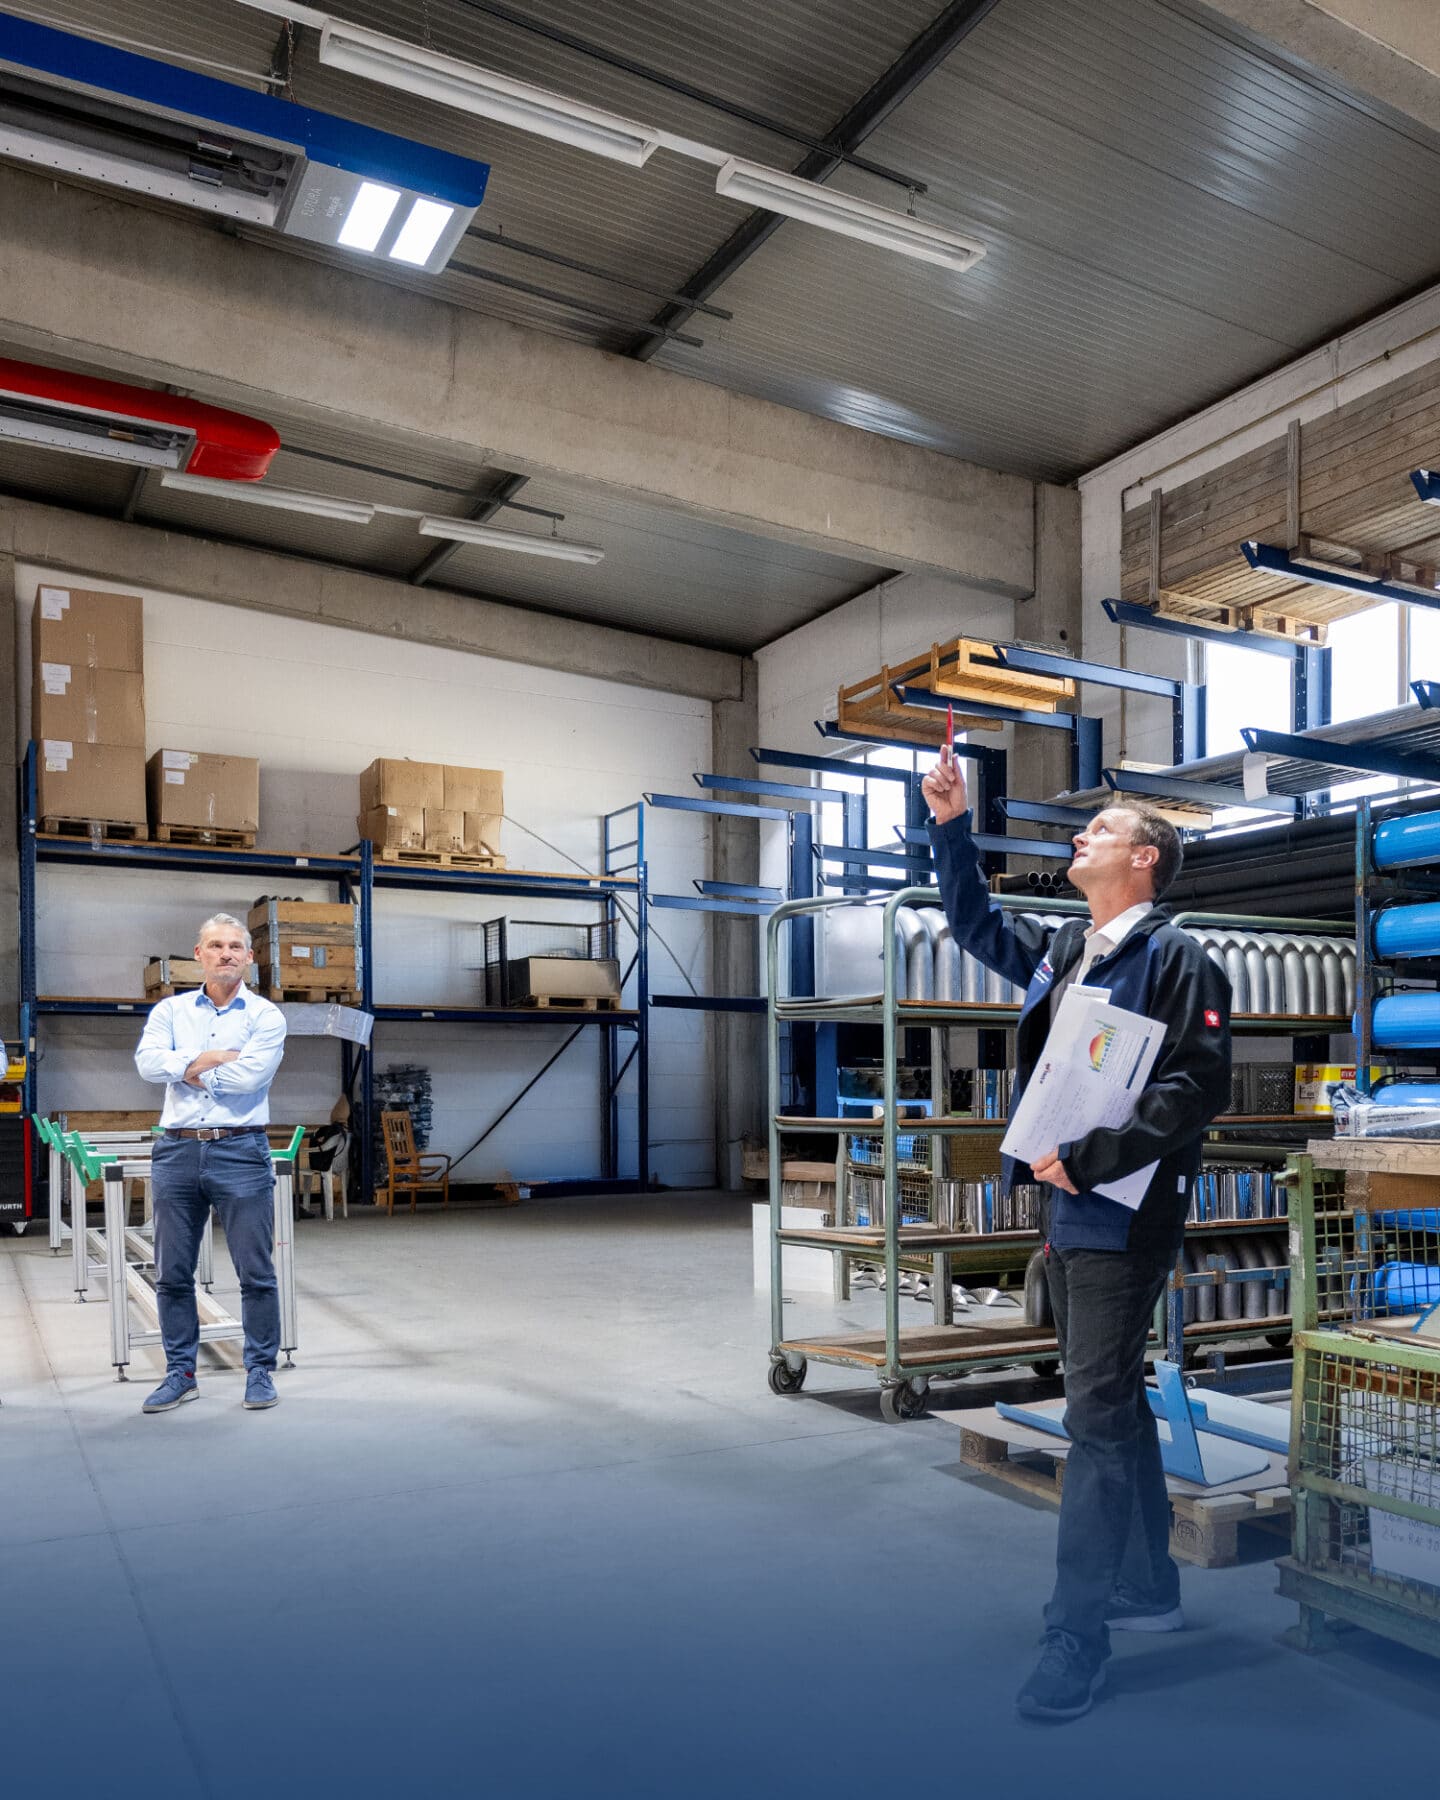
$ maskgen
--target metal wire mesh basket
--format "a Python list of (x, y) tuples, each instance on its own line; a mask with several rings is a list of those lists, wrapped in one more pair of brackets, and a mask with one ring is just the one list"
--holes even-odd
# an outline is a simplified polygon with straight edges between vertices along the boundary
[[(874, 1229), (883, 1228), (886, 1223), (886, 1191), (883, 1175), (878, 1169), (873, 1172), (852, 1166), (847, 1171), (846, 1209), (849, 1223)], [(900, 1221), (902, 1225), (935, 1223), (935, 1184), (927, 1170), (902, 1168), (899, 1172)]]
[[(902, 1132), (897, 1134), (897, 1157), (900, 1162), (926, 1167), (930, 1167), (932, 1140), (929, 1135)], [(852, 1161), (879, 1169), (883, 1164), (884, 1139), (881, 1135), (857, 1134), (849, 1138), (849, 1155)]]
[(1428, 1308), (1440, 1304), (1440, 1206), (1412, 1206), (1339, 1199), (1332, 1189), (1329, 1207), (1322, 1207), (1318, 1195), (1315, 1214), (1315, 1281), (1322, 1316), (1347, 1318), (1354, 1323), (1381, 1324), (1398, 1329)]

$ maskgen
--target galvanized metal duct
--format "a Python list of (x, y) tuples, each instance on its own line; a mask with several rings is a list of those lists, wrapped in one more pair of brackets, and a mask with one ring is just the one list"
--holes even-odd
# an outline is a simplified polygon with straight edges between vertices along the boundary
[(1299, 945), (1294, 938), (1285, 937), (1280, 944), (1284, 967), (1285, 991), (1285, 1004), (1283, 1010), (1289, 1016), (1303, 1015), (1306, 1010), (1306, 981), (1303, 954)]
[[(1248, 1281), (1239, 1284), (1242, 1316), (1247, 1319), (1260, 1319), (1266, 1317), (1265, 1293), (1266, 1285), (1256, 1281)], [(1244, 1235), (1232, 1240), (1234, 1248), (1238, 1253), (1241, 1267), (1247, 1271), (1267, 1267), (1258, 1243), (1252, 1236)]]
[(933, 909), (925, 916), (937, 918), (940, 922), (933, 941), (934, 975), (934, 992), (937, 1000), (957, 1002), (962, 999), (962, 953), (954, 938), (948, 920)]
[(1344, 987), (1341, 957), (1337, 948), (1331, 944), (1322, 944), (1320, 955), (1323, 991), (1323, 1010), (1326, 1015), (1338, 1017), (1344, 1010)]
[(982, 964), (970, 952), (961, 950), (961, 1000), (967, 1004), (975, 1004), (984, 1001), (987, 972)]
[(895, 915), (897, 988), (901, 985), (903, 972), (903, 993), (898, 996), (910, 1000), (933, 999), (933, 965), (929, 937), (919, 912), (914, 909), (901, 907)]

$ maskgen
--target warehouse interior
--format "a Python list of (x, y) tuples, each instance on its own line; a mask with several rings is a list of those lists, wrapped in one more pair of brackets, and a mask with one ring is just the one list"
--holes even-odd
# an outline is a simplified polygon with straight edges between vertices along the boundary
[[(1025, 1794), (1253, 1791), (1270, 1778), (1324, 1797), (1425, 1754), (1440, 1637), (1440, 518), (1440, 21), (1398, 0), (351, 0), (340, 15), (275, 0), (49, 0), (0, 13), (0, 587), (0, 721), (16, 774), (0, 787), (0, 1511), (6, 1526), (2, 1770), (16, 1794), (381, 1794), (860, 1796), (885, 1783), (982, 1780)], [(1230, 984), (1234, 1062), (1148, 1348), (1182, 1395), (1157, 1394), (1188, 1630), (1116, 1637), (1105, 1694), (1061, 1734), (1013, 1715), (1054, 1576), (1065, 1388), (1033, 1187), (1002, 1181), (1023, 986), (989, 972), (945, 923), (920, 781), (948, 742), (969, 776), (975, 840), (996, 906), (1059, 927), (1086, 905), (1067, 877), (1073, 836), (1117, 800), (1158, 806), (1185, 844), (1169, 910)], [(268, 1102), (282, 1335), (276, 1411), (242, 1411), (241, 1294), (221, 1240), (202, 1251), (198, 1404), (155, 1419), (140, 1404), (164, 1373), (150, 1166), (164, 1097), (133, 1060), (151, 1011), (201, 988), (197, 928), (234, 916), (288, 1034)]]

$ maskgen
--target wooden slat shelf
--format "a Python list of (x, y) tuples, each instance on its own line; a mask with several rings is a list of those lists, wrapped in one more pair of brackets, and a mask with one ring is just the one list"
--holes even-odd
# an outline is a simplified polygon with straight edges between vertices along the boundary
[[(1021, 1321), (1013, 1325), (969, 1325), (902, 1327), (898, 1335), (901, 1366), (918, 1374), (929, 1368), (938, 1370), (971, 1362), (1051, 1360), (1060, 1355), (1055, 1335)], [(786, 1340), (777, 1347), (780, 1352), (847, 1366), (882, 1369), (886, 1361), (885, 1334), (868, 1332)]]
[[(1010, 1252), (1023, 1251), (1026, 1256), (1040, 1242), (1038, 1232), (1030, 1231), (978, 1234), (948, 1230), (930, 1225), (904, 1225), (899, 1228), (898, 1241), (901, 1252), (977, 1251), (988, 1248)], [(779, 1234), (782, 1242), (829, 1249), (847, 1249), (870, 1252), (883, 1257), (887, 1240), (883, 1230), (864, 1227), (820, 1227), (782, 1228)]]

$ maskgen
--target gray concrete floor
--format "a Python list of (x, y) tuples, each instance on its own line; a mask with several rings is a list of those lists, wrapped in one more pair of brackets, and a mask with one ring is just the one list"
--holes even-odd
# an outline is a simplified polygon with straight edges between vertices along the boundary
[[(173, 1415), (142, 1417), (138, 1406), (160, 1364), (142, 1350), (129, 1385), (111, 1379), (105, 1307), (72, 1304), (69, 1264), (34, 1233), (0, 1244), (0, 1791), (17, 1796), (279, 1797), (305, 1793), (532, 1796), (853, 1796), (985, 1786), (1012, 1795), (1248, 1795), (1275, 1781), (1294, 1794), (1347, 1795), (1433, 1768), (1440, 1665), (1357, 1633), (1330, 1657), (1306, 1659), (1275, 1641), (1293, 1617), (1268, 1564), (1184, 1574), (1191, 1629), (1177, 1638), (1117, 1638), (1109, 1691), (1091, 1716), (1065, 1728), (1021, 1725), (1012, 1693), (1031, 1667), (1053, 1552), (1054, 1514), (960, 1468), (954, 1430), (933, 1419), (893, 1428), (879, 1422), (873, 1385), (817, 1367), (800, 1399), (776, 1399), (766, 1388), (767, 1302), (751, 1290), (750, 1205), (718, 1195), (644, 1199), (551, 1201), (508, 1211), (302, 1223), (297, 1229), (301, 1348), (274, 1412), (244, 1413), (237, 1372), (202, 1373), (201, 1400)], [(836, 1312), (824, 1298), (787, 1307), (792, 1330), (826, 1329)], [(839, 1311), (857, 1328), (879, 1319), (878, 1297), (864, 1293)]]

